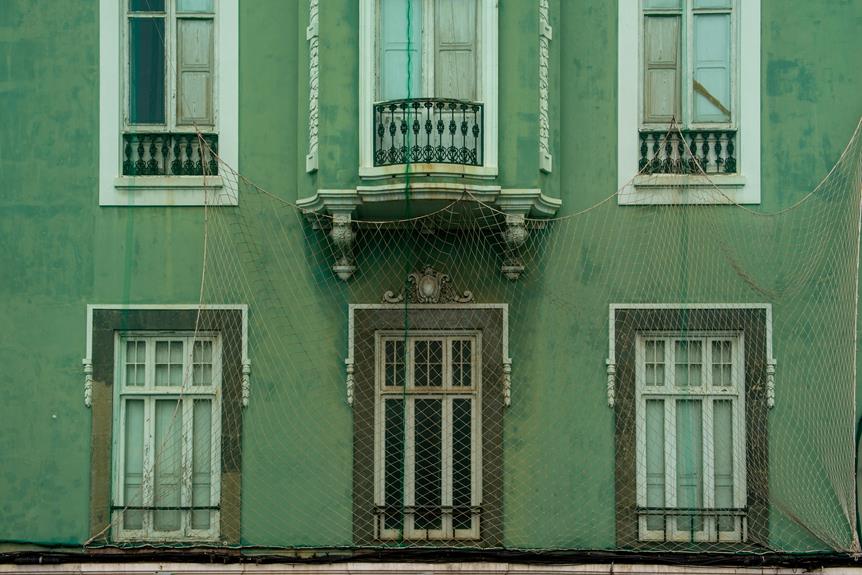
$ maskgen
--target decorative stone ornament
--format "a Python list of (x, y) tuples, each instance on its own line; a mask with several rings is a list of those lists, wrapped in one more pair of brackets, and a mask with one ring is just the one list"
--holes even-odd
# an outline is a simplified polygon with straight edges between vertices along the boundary
[(338, 214), (333, 217), (331, 229), (329, 233), (335, 255), (335, 262), (332, 269), (339, 279), (346, 281), (352, 277), (355, 271), (355, 267), (353, 264), (353, 242), (355, 235), (352, 226), (350, 215)]
[(471, 291), (464, 291), (460, 296), (451, 285), (451, 278), (446, 274), (436, 271), (430, 266), (426, 266), (423, 270), (411, 273), (407, 278), (408, 286), (397, 295), (392, 291), (385, 292), (383, 296), (383, 303), (400, 303), (404, 302), (409, 303), (429, 304), (450, 303), (469, 303), (473, 301), (474, 297)]

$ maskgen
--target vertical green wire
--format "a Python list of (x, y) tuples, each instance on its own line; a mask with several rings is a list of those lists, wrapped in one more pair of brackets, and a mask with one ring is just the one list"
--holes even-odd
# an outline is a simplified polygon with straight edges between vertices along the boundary
[[(408, 292), (410, 285), (408, 280), (415, 255), (412, 248), (412, 243), (408, 242), (407, 255), (404, 272), (403, 327), (403, 362), (405, 373), (402, 389), (402, 435), (403, 439), (402, 456), (401, 526), (399, 543), (404, 546), (405, 516), (405, 501), (407, 490), (406, 465), (407, 443), (408, 437), (407, 430), (409, 423), (407, 419), (408, 410), (407, 406), (408, 398), (407, 389), (410, 367), (408, 363), (409, 329), (409, 299)], [(413, 64), (412, 59), (413, 39), (412, 34), (413, 4), (414, 0), (406, 0), (407, 23), (406, 27), (407, 43), (406, 97), (405, 120), (410, 109), (410, 103), (412, 96), (412, 82)], [(404, 185), (406, 233), (411, 234), (410, 223), (412, 212), (410, 189), (410, 168), (412, 160), (410, 152), (410, 129), (405, 130), (405, 162)]]

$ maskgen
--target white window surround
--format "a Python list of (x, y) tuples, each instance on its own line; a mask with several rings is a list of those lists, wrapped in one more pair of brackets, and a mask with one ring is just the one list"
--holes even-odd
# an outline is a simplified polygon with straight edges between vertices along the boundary
[[(219, 536), (219, 514), (221, 466), (221, 342), (218, 334), (183, 332), (115, 332), (113, 439), (112, 484), (112, 499), (115, 505), (129, 506), (133, 509), (113, 508), (112, 513), (112, 539), (116, 541), (216, 541)], [(208, 509), (207, 528), (194, 529), (193, 514), (198, 511), (182, 510), (177, 512), (178, 530), (160, 531), (155, 528), (157, 510), (134, 510), (134, 507), (154, 508), (158, 505), (155, 474), (159, 468), (155, 460), (162, 450), (171, 451), (166, 437), (158, 444), (157, 406), (160, 401), (177, 402), (167, 433), (178, 436), (179, 462), (175, 463), (181, 477), (176, 478), (179, 501), (170, 504), (185, 507), (193, 506), (194, 461), (198, 438), (192, 436), (201, 430), (196, 422), (199, 415), (196, 409), (199, 401), (209, 402), (209, 489), (205, 507), (213, 506), (217, 509)], [(124, 501), (126, 445), (127, 409), (129, 402), (141, 403), (142, 459), (141, 501)], [(158, 386), (156, 374), (157, 345), (181, 343), (182, 349), (180, 384)], [(146, 350), (143, 364), (145, 377), (138, 385), (130, 385), (127, 380), (127, 344), (135, 342)], [(196, 362), (195, 346), (206, 342), (211, 344), (209, 385), (196, 385), (198, 372), (193, 373)], [(140, 529), (126, 529), (126, 513), (136, 514), (141, 523)], [(180, 429), (173, 428), (177, 421)]]
[[(713, 435), (715, 403), (729, 403), (731, 407), (730, 443), (733, 504), (726, 507), (741, 509), (746, 507), (746, 465), (739, 463), (745, 461), (745, 353), (744, 334), (739, 332), (688, 332), (684, 333), (643, 331), (638, 333), (636, 344), (636, 437), (637, 501), (639, 509), (651, 507), (647, 490), (648, 463), (647, 458), (647, 402), (662, 402), (661, 430), (664, 474), (660, 507), (667, 509), (680, 508), (677, 491), (677, 475), (678, 461), (676, 423), (679, 399), (698, 404), (702, 443), (700, 454), (701, 461), (698, 469), (702, 502), (698, 507), (705, 509), (725, 507), (716, 503), (717, 489), (715, 485), (717, 458), (714, 452), (721, 439)], [(745, 515), (727, 516), (718, 519), (707, 514), (687, 516), (657, 515), (661, 529), (650, 529), (649, 516), (642, 513), (638, 519), (640, 541), (681, 541), (738, 542), (747, 540), (747, 522)], [(699, 343), (698, 361), (687, 365), (700, 364), (698, 384), (679, 386), (674, 381), (675, 352), (674, 345), (679, 342)], [(712, 378), (715, 363), (713, 343), (731, 343), (731, 385), (719, 387)], [(647, 342), (661, 342), (661, 361), (651, 357), (661, 366), (660, 386), (656, 373), (652, 385), (646, 378), (647, 355), (645, 351)], [(702, 528), (693, 532), (678, 527), (687, 521)], [(718, 520), (724, 524), (724, 531), (718, 528)], [(727, 529), (727, 523), (731, 523), (734, 529)]]
[(625, 205), (673, 204), (759, 204), (761, 200), (760, 118), (761, 114), (760, 59), (760, 0), (740, 0), (734, 8), (738, 11), (737, 50), (738, 81), (736, 114), (739, 137), (736, 149), (738, 174), (701, 176), (697, 175), (665, 174), (639, 175), (637, 136), (640, 125), (640, 85), (641, 65), (639, 0), (618, 0), (618, 185), (618, 204)]
[(484, 104), (483, 162), (483, 166), (471, 166), (448, 164), (430, 164), (420, 163), (374, 167), (373, 162), (373, 139), (372, 110), (376, 95), (377, 61), (376, 45), (377, 31), (377, 0), (359, 0), (359, 146), (360, 158), (359, 177), (377, 178), (419, 173), (484, 177), (495, 177), (498, 172), (498, 10), (498, 0), (478, 0), (481, 36), (479, 50), (480, 65), (478, 69), (481, 76), (479, 80), (479, 100)]
[[(441, 530), (418, 529), (414, 527), (414, 514), (406, 512), (403, 517), (403, 537), (410, 540), (457, 539), (479, 539), (480, 519), (478, 512), (482, 499), (482, 472), (481, 389), (482, 376), (481, 357), (481, 331), (449, 330), (386, 331), (380, 330), (375, 333), (375, 455), (374, 459), (375, 479), (375, 503), (378, 508), (385, 507), (385, 457), (386, 418), (384, 406), (388, 398), (408, 401), (404, 407), (407, 421), (404, 438), (405, 470), (403, 505), (408, 509), (415, 505), (415, 438), (414, 401), (418, 399), (441, 400), (442, 432), (441, 437), (441, 468), (443, 476), (441, 482)], [(452, 402), (455, 398), (470, 400), (471, 420), (470, 448), (471, 458), (470, 488), (471, 529), (455, 529), (451, 512), (444, 511), (453, 505), (452, 465), (453, 453)], [(413, 383), (415, 359), (413, 349), (414, 341), (442, 341), (442, 387), (424, 388)], [(384, 384), (385, 355), (383, 346), (393, 341), (406, 343), (406, 361), (403, 365), (407, 386), (388, 386)], [(453, 361), (450, 355), (450, 345), (454, 340), (471, 342), (470, 363), (470, 385), (463, 387), (454, 384), (452, 375)], [(401, 538), (400, 529), (385, 529), (385, 516), (381, 515), (375, 520), (376, 538), (389, 540)]]
[[(122, 42), (124, 22), (123, 0), (100, 0), (99, 22), (100, 26), (100, 76), (99, 87), (100, 101), (99, 158), (99, 206), (175, 206), (236, 205), (238, 201), (236, 190), (224, 184), (223, 176), (122, 176), (122, 116), (124, 108), (123, 81), (124, 76)], [(215, 100), (218, 104), (219, 157), (232, 168), (238, 166), (238, 0), (216, 0), (216, 41), (217, 47)]]

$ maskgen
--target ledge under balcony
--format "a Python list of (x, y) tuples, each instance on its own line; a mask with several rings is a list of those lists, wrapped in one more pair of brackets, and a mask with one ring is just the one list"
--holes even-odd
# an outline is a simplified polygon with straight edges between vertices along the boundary
[(488, 124), (494, 119), (486, 117), (484, 103), (445, 98), (411, 98), (378, 102), (372, 105), (370, 130), (363, 135), (363, 147), (368, 146), (368, 152), (361, 154), (365, 159), (359, 171), (359, 176), (366, 179), (436, 175), (464, 176), (478, 178), (494, 178), (497, 174), (495, 154), (487, 154), (488, 143), (496, 139), (496, 128)]

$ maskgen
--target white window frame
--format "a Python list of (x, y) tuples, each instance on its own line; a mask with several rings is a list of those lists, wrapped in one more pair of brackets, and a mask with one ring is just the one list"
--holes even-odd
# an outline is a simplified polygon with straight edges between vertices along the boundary
[[(410, 164), (410, 173), (452, 174), (480, 177), (496, 177), (498, 169), (498, 0), (478, 0), (477, 15), (480, 37), (477, 43), (477, 101), (483, 103), (483, 166), (470, 166), (453, 164), (417, 163)], [(359, 146), (360, 158), (359, 177), (375, 178), (404, 175), (405, 167), (401, 165), (375, 167), (373, 161), (373, 132), (372, 111), (376, 98), (378, 83), (378, 52), (377, 48), (378, 0), (359, 0)], [(423, 58), (427, 59), (432, 51), (427, 45), (433, 41), (433, 34), (423, 34)], [(424, 80), (433, 82), (433, 66)], [(423, 68), (428, 70), (427, 61), (423, 61)], [(424, 0), (427, 4), (433, 0)]]
[[(385, 506), (385, 416), (384, 403), (387, 397), (405, 399), (405, 420), (413, 422), (413, 402), (415, 398), (442, 399), (443, 426), (442, 443), (443, 454), (442, 473), (442, 517), (440, 530), (414, 529), (413, 513), (406, 512), (403, 518), (403, 540), (475, 540), (480, 538), (480, 515), (473, 511), (471, 529), (453, 529), (451, 512), (447, 514), (445, 509), (452, 504), (452, 438), (451, 434), (452, 399), (470, 399), (472, 414), (471, 439), (471, 507), (476, 511), (482, 504), (482, 371), (481, 360), (482, 340), (480, 330), (417, 330), (411, 331), (377, 330), (375, 334), (375, 410), (374, 501), (378, 508)], [(419, 340), (443, 340), (444, 387), (417, 388), (412, 386), (413, 374), (413, 342)], [(451, 385), (452, 377), (450, 352), (452, 340), (472, 340), (471, 373), (472, 385), (468, 388)], [(405, 376), (406, 387), (385, 386), (385, 345), (387, 341), (406, 341)], [(406, 425), (404, 439), (405, 451), (404, 506), (409, 509), (414, 503), (414, 470), (413, 425)], [(375, 518), (375, 539), (396, 540), (402, 537), (398, 529), (385, 529), (385, 515), (377, 514)]]
[[(191, 505), (192, 474), (191, 459), (193, 426), (185, 422), (191, 422), (194, 399), (206, 399), (212, 401), (211, 432), (211, 487), (210, 500), (217, 508), (221, 498), (221, 368), (222, 364), (221, 339), (218, 333), (200, 333), (161, 331), (131, 331), (115, 333), (114, 384), (112, 458), (112, 540), (119, 541), (173, 542), (178, 541), (217, 541), (220, 533), (220, 509), (210, 510), (210, 529), (198, 530), (191, 528), (191, 510), (180, 510), (180, 529), (176, 531), (154, 531), (152, 521), (153, 511), (142, 510), (142, 528), (138, 530), (123, 529), (123, 505), (152, 507), (154, 495), (154, 459), (157, 446), (153, 446), (155, 418), (153, 412), (155, 400), (179, 400), (183, 408), (181, 506)], [(125, 406), (128, 399), (145, 401), (142, 502), (124, 502), (123, 473), (125, 466)], [(155, 385), (155, 348), (158, 341), (183, 341), (183, 383), (181, 387)], [(126, 344), (129, 340), (146, 342), (145, 386), (126, 386)], [(193, 350), (195, 342), (212, 341), (212, 385), (192, 385)]]
[[(642, 118), (643, 52), (641, 38), (642, 17), (641, 0), (618, 0), (618, 203), (622, 205), (675, 204), (759, 204), (761, 200), (760, 118), (761, 114), (760, 61), (761, 44), (760, 35), (760, 0), (733, 0), (731, 53), (735, 72), (731, 80), (732, 115), (731, 122), (737, 129), (736, 149), (737, 173), (700, 175), (678, 174), (661, 174), (639, 175), (639, 156), (637, 140)], [(691, 109), (691, 92), (685, 89), (682, 104), (683, 109)], [(685, 38), (686, 46), (684, 57), (690, 60), (692, 56), (690, 32)], [(691, 9), (684, 8), (685, 28), (690, 29)], [(682, 66), (689, 81), (692, 67), (690, 61)], [(729, 124), (698, 124), (694, 126), (725, 127)], [(691, 0), (684, 0), (686, 6)]]
[[(701, 477), (704, 509), (714, 508), (714, 475), (713, 400), (731, 401), (733, 422), (733, 495), (735, 508), (746, 508), (747, 489), (746, 484), (745, 345), (743, 332), (642, 332), (637, 334), (636, 349), (636, 443), (637, 503), (639, 508), (647, 508), (646, 461), (646, 401), (651, 399), (664, 400), (665, 508), (676, 508), (676, 488), (675, 399), (680, 398), (691, 398), (702, 401), (702, 452), (703, 466)], [(676, 518), (671, 515), (664, 516), (664, 530), (648, 530), (647, 514), (638, 514), (638, 536), (641, 541), (743, 542), (747, 540), (747, 519), (744, 515), (736, 516), (734, 531), (717, 531), (716, 517), (705, 515), (701, 518), (704, 529), (693, 534), (687, 530), (678, 530)], [(701, 385), (696, 387), (674, 387), (674, 343), (681, 340), (702, 342), (701, 366)], [(732, 341), (732, 386), (714, 387), (712, 383), (712, 341)], [(664, 386), (645, 385), (645, 343), (649, 341), (664, 341)]]
[[(191, 176), (122, 176), (123, 132), (137, 130), (127, 124), (128, 81), (126, 0), (100, 0), (100, 57), (99, 206), (175, 206), (238, 205), (237, 188), (228, 184), (224, 175)], [(223, 162), (232, 167), (238, 166), (238, 0), (215, 0), (213, 111), (215, 125), (212, 130), (219, 134), (218, 153)], [(166, 32), (168, 67), (166, 71), (165, 127), (146, 126), (138, 128), (140, 132), (152, 133), (170, 131), (175, 113), (175, 64), (170, 62), (171, 54), (175, 53), (175, 35), (167, 21), (171, 19), (173, 0), (166, 0)]]

